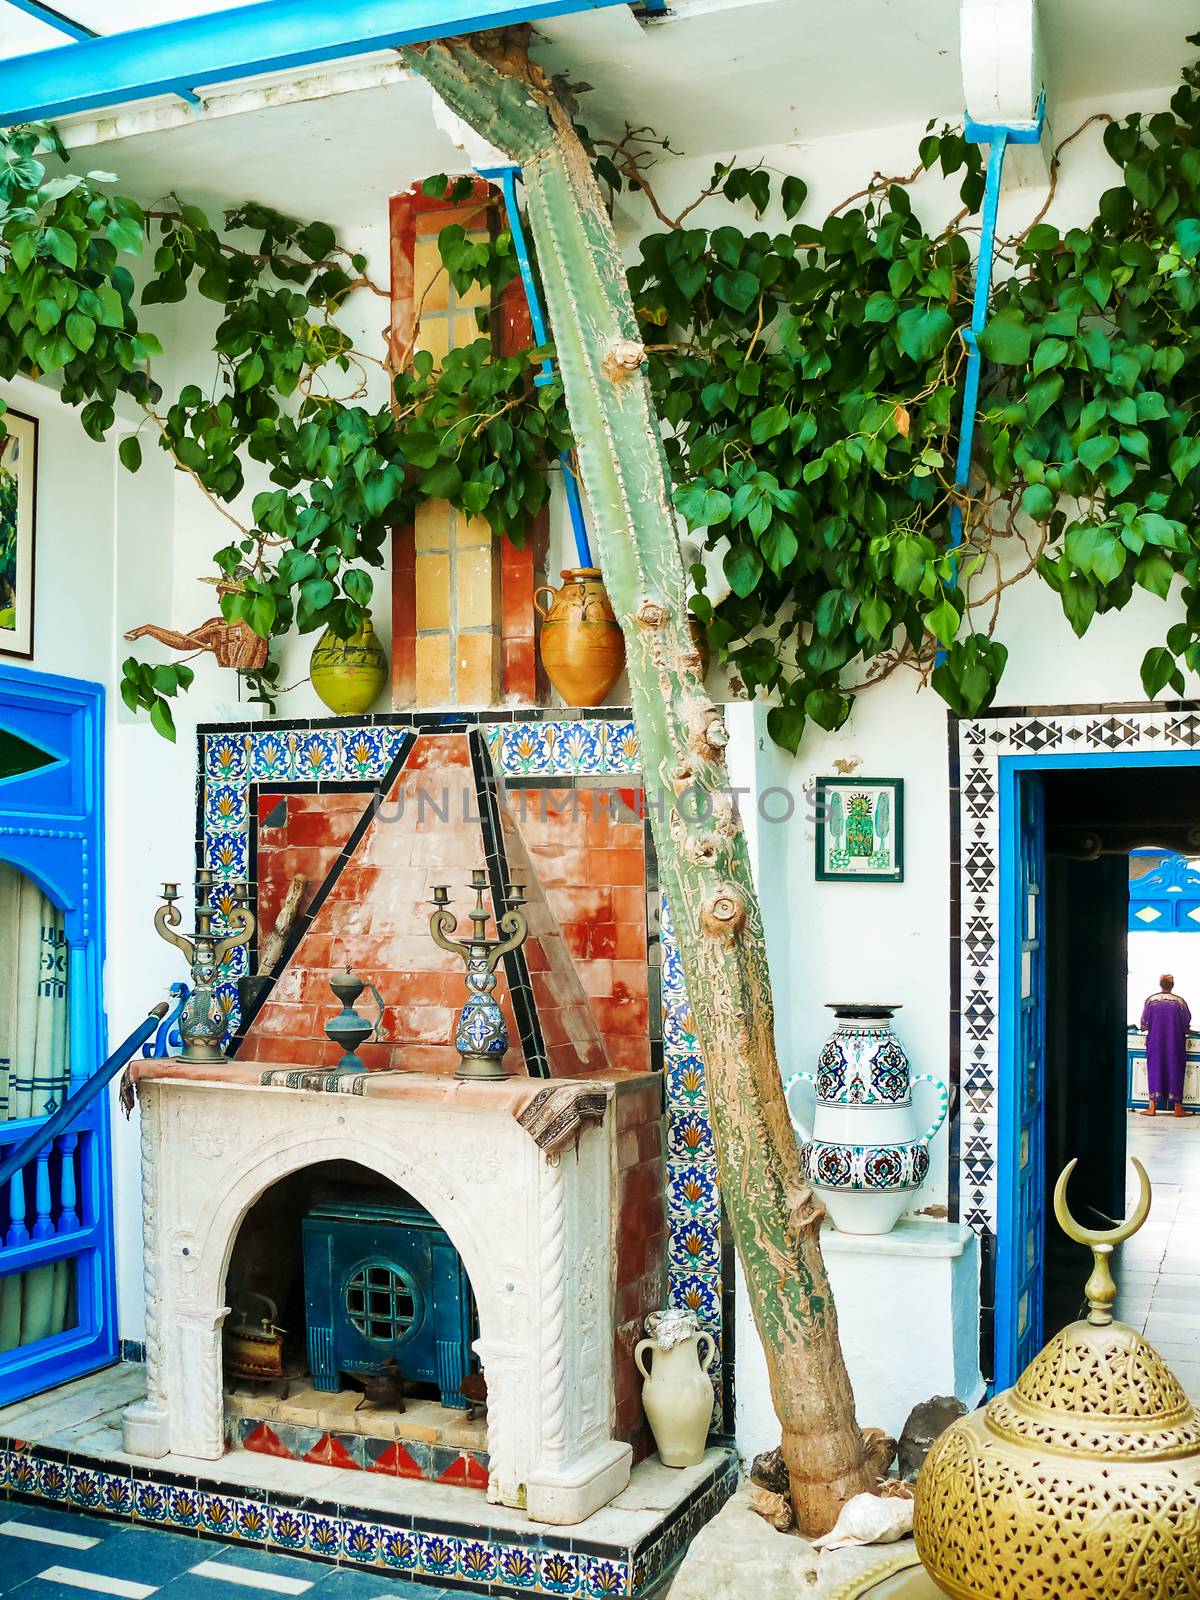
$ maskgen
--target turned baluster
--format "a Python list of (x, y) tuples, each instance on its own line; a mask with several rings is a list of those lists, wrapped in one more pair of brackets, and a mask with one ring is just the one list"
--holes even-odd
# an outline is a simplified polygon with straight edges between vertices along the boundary
[(61, 1158), (60, 1181), (60, 1203), (58, 1229), (59, 1234), (79, 1230), (80, 1224), (77, 1206), (76, 1152), (78, 1145), (78, 1134), (66, 1132), (57, 1142)]
[(29, 1242), (29, 1232), (25, 1222), (26, 1214), (26, 1201), (24, 1177), (24, 1168), (15, 1173), (10, 1181), (9, 1192), (9, 1202), (10, 1224), (5, 1241), (8, 1246), (22, 1245)]
[(52, 1145), (43, 1149), (36, 1158), (35, 1186), (35, 1221), (32, 1231), (33, 1241), (54, 1237), (56, 1229), (51, 1215), (52, 1205), (49, 1164)]

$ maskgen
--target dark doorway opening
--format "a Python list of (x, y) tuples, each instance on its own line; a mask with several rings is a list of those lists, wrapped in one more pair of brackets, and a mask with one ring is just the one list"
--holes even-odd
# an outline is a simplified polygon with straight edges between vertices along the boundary
[[(1150, 847), (1187, 856), (1200, 855), (1200, 767), (1156, 766), (1056, 771), (1043, 774), (1045, 810), (1046, 988), (1044, 1334), (1047, 1338), (1087, 1309), (1083, 1289), (1089, 1271), (1090, 1253), (1066, 1240), (1054, 1220), (1052, 1198), (1056, 1178), (1069, 1160), (1079, 1157), (1070, 1192), (1072, 1211), (1087, 1226), (1109, 1227), (1125, 1215), (1131, 1122), (1128, 1106), (1129, 1015), (1128, 1011), (1130, 852)], [(1197, 1129), (1186, 1122), (1179, 1126), (1179, 1137), (1196, 1138)], [(1200, 1016), (1200, 989), (1189, 997)]]

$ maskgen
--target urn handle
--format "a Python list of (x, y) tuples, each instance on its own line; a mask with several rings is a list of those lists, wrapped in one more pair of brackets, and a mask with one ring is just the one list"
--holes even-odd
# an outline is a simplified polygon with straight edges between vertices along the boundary
[(941, 1128), (949, 1109), (949, 1093), (944, 1083), (932, 1074), (922, 1073), (912, 1075), (910, 1082), (913, 1087), (922, 1082), (928, 1082), (936, 1087), (939, 1098), (939, 1107), (935, 1119), (925, 1132), (920, 1136), (922, 1142), (929, 1144)]
[(708, 1373), (716, 1353), (715, 1342), (709, 1332), (701, 1330), (697, 1339), (697, 1349), (698, 1355), (702, 1345), (706, 1342), (708, 1347), (706, 1354), (700, 1357), (701, 1370), (706, 1374)]
[(792, 1075), (787, 1081), (784, 1087), (784, 1094), (792, 1126), (803, 1143), (810, 1143), (813, 1137), (813, 1130), (799, 1121), (791, 1103), (792, 1089), (801, 1082), (816, 1085), (816, 1075), (808, 1071), (801, 1071)]
[(655, 1340), (648, 1338), (644, 1338), (636, 1344), (633, 1352), (635, 1364), (644, 1380), (649, 1381), (651, 1373), (645, 1364), (643, 1352), (655, 1347)]
[[(533, 591), (532, 603), (539, 616), (544, 620), (548, 615), (558, 597), (559, 591), (547, 584), (540, 586)], [(551, 597), (548, 605), (542, 605), (540, 598), (544, 593)]]

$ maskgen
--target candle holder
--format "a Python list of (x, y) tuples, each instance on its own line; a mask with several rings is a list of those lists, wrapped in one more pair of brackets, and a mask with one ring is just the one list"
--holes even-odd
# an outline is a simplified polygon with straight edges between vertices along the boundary
[(473, 926), (470, 939), (456, 940), (449, 936), (457, 930), (459, 920), (449, 906), (449, 886), (434, 886), (432, 893), (431, 934), (438, 947), (460, 956), (465, 961), (468, 998), (458, 1018), (454, 1041), (461, 1057), (456, 1077), (487, 1081), (509, 1077), (502, 1060), (509, 1047), (509, 1036), (502, 1011), (494, 996), (496, 967), (504, 955), (520, 947), (528, 936), (528, 924), (520, 908), (524, 903), (524, 886), (512, 884), (503, 896), (505, 910), (496, 920), (497, 938), (486, 937), (489, 914), (483, 903), (489, 879), (485, 869), (473, 869), (470, 883), (476, 894), (476, 904), (468, 913)]
[(257, 925), (248, 904), (248, 885), (242, 880), (226, 886), (235, 904), (227, 932), (216, 934), (212, 928), (214, 909), (209, 900), (214, 886), (211, 869), (198, 869), (196, 877), (196, 924), (193, 939), (175, 932), (182, 919), (176, 904), (180, 892), (176, 883), (163, 883), (163, 903), (156, 911), (153, 924), (162, 938), (183, 951), (191, 966), (192, 990), (179, 1017), (178, 1030), (184, 1045), (179, 1060), (192, 1063), (212, 1063), (227, 1059), (221, 1046), (228, 1023), (228, 1014), (216, 991), (220, 966), (235, 949), (249, 942)]

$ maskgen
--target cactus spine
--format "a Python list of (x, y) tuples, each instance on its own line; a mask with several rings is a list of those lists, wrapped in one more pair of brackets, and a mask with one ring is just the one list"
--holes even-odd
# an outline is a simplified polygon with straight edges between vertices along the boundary
[(628, 673), (647, 786), (675, 796), (691, 791), (686, 806), (652, 808), (658, 859), (690, 995), (705, 997), (694, 1018), (706, 1065), (722, 1191), (765, 1351), (799, 1527), (810, 1536), (829, 1530), (846, 1498), (874, 1487), (838, 1338), (836, 1317), (819, 1242), (820, 1208), (802, 1181), (775, 1053), (771, 994), (762, 925), (741, 825), (728, 798), (724, 719), (705, 694), (687, 624), (686, 585), (659, 428), (642, 368), (644, 354), (617, 241), (586, 156), (567, 115), (530, 64), (500, 72), (467, 43), (453, 41), (402, 52), (457, 116), (523, 167), (527, 205), (583, 479), (592, 508), (603, 575), (627, 643)]

